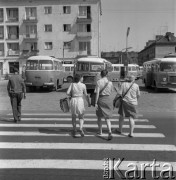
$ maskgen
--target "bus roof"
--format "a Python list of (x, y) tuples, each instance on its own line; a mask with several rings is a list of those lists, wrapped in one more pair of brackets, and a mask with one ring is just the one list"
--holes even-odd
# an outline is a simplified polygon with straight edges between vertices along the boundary
[(83, 58), (78, 58), (77, 61), (80, 62), (92, 62), (101, 63), (107, 62), (111, 63), (105, 59), (98, 57), (81, 57)]
[(60, 61), (61, 63), (61, 60), (55, 58), (50, 56), (32, 56), (27, 59), (29, 60), (51, 60)]
[(112, 64), (112, 66), (124, 66), (124, 64)]
[(73, 64), (62, 64), (62, 66), (67, 67), (73, 67), (75, 65)]
[(176, 62), (176, 58), (173, 58), (170, 57), (166, 58), (158, 58), (148, 61), (147, 61), (142, 64), (147, 64), (159, 62)]
[(128, 66), (140, 66), (137, 64), (128, 64)]

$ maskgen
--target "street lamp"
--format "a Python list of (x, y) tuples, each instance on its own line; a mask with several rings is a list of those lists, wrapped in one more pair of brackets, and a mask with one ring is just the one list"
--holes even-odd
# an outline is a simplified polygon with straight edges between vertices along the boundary
[(126, 47), (128, 48), (124, 48), (119, 52), (121, 52), (120, 57), (120, 61), (122, 65), (122, 52), (123, 50), (128, 51), (126, 50), (133, 48), (131, 47)]
[(128, 45), (128, 36), (130, 31), (130, 27), (127, 28), (126, 41), (126, 57), (127, 55), (126, 59), (127, 57), (125, 64), (124, 64), (126, 67), (126, 74), (125, 78), (128, 74), (128, 47), (127, 49)]

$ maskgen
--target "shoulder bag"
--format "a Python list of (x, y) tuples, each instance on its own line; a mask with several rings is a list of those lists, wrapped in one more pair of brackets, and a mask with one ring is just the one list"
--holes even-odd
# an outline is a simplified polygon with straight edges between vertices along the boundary
[[(70, 97), (67, 97), (60, 99), (60, 106), (61, 110), (65, 113), (69, 112), (70, 108)], [(73, 95), (73, 91), (72, 93), (73, 89), (73, 83), (72, 85), (70, 93), (71, 98)]]
[(117, 95), (116, 96), (113, 101), (113, 107), (115, 108), (119, 108), (121, 104), (123, 99), (129, 91), (132, 86), (134, 83), (135, 82), (133, 82), (125, 93), (124, 95), (119, 95), (121, 96)]
[[(93, 93), (91, 96), (91, 105), (95, 107), (96, 95), (96, 93)], [(100, 95), (102, 93), (105, 88), (106, 88), (109, 83), (109, 81), (108, 81), (103, 88), (99, 93)]]

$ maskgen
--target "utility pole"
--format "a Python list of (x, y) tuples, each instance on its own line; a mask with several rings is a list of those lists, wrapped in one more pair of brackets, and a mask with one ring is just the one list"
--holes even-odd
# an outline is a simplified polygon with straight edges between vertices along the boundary
[(125, 77), (127, 77), (128, 73), (128, 62), (129, 64), (128, 59), (128, 36), (130, 31), (130, 27), (127, 28), (126, 41), (126, 56), (127, 60), (126, 58), (126, 63), (124, 64), (126, 68), (126, 73)]

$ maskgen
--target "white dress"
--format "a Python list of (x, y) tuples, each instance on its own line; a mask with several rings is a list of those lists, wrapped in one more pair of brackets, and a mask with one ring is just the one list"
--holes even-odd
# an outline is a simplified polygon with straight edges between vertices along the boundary
[(85, 109), (83, 97), (83, 94), (87, 95), (86, 87), (85, 84), (84, 84), (80, 82), (76, 83), (72, 83), (69, 87), (67, 93), (68, 94), (70, 94), (72, 98), (71, 99), (70, 103), (70, 107), (72, 115), (84, 115)]

